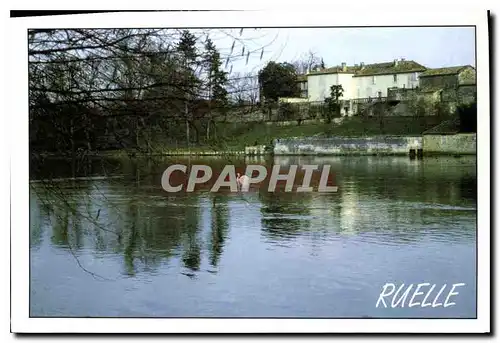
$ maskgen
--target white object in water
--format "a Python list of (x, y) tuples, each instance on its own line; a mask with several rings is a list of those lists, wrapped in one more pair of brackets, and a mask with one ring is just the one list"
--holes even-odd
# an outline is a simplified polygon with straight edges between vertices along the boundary
[(250, 183), (249, 182), (249, 177), (246, 175), (241, 175), (243, 176), (239, 176), (237, 180), (241, 188), (240, 189), (241, 191), (245, 191), (245, 192), (249, 190)]

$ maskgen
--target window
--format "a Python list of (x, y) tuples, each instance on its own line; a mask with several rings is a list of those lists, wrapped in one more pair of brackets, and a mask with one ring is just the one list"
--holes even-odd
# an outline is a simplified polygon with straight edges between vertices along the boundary
[(381, 98), (382, 96), (382, 92), (380, 91), (378, 91), (378, 97)]
[(372, 76), (372, 84), (375, 85), (376, 83), (376, 77), (374, 76)]
[(397, 74), (394, 74), (393, 77), (393, 82), (396, 83), (397, 83)]

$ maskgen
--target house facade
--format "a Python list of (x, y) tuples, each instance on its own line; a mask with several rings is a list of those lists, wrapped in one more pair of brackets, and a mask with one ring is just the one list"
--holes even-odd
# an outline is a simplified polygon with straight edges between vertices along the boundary
[(362, 64), (359, 69), (353, 77), (356, 89), (353, 98), (368, 98), (387, 97), (388, 93), (388, 89), (395, 88), (406, 88), (410, 89), (418, 87), (419, 83), (419, 75), (427, 69), (425, 67), (413, 61), (400, 60), (396, 60), (392, 62), (379, 63), (366, 65)]
[(348, 66), (343, 62), (341, 66), (314, 71), (307, 74), (307, 92), (309, 101), (314, 102), (322, 102), (325, 98), (329, 97), (330, 87), (333, 85), (341, 85), (344, 91), (341, 100), (362, 99), (366, 98), (387, 97), (387, 90), (390, 88), (416, 88), (419, 84), (419, 75), (427, 68), (413, 61), (396, 60), (392, 62), (378, 63), (365, 65), (364, 63), (354, 66)]
[(464, 66), (430, 69), (412, 60), (399, 59), (389, 62), (349, 66), (345, 63), (335, 67), (314, 70), (304, 75), (299, 75), (297, 79), (300, 90), (300, 98), (283, 98), (282, 100), (287, 102), (302, 103), (307, 102), (312, 104), (321, 103), (330, 96), (330, 86), (335, 85), (341, 85), (343, 90), (341, 109), (341, 115), (352, 115), (363, 112), (374, 104), (378, 98), (382, 98), (393, 106), (402, 101), (421, 99), (432, 105), (438, 102), (449, 103), (452, 112), (454, 104), (466, 103), (475, 101), (476, 93), (476, 70), (471, 66)]
[(342, 65), (340, 66), (313, 71), (307, 74), (307, 84), (309, 99), (312, 102), (322, 102), (330, 96), (330, 87), (333, 85), (342, 85), (343, 90), (343, 96), (339, 99), (344, 100), (352, 99), (353, 81), (353, 77), (356, 71), (355, 67), (346, 65), (346, 63), (342, 63)]

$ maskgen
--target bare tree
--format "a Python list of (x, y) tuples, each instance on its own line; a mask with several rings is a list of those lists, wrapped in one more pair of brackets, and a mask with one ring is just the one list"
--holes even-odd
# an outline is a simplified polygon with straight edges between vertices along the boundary
[[(73, 156), (78, 151), (87, 151), (98, 149), (91, 133), (114, 133), (126, 128), (133, 137), (136, 148), (145, 147), (151, 152), (151, 141), (155, 132), (163, 132), (164, 136), (177, 139), (180, 121), (184, 122), (189, 142), (190, 128), (197, 132), (197, 125), (211, 125), (200, 121), (206, 116), (212, 118), (222, 111), (215, 108), (206, 111), (201, 103), (211, 97), (213, 85), (202, 51), (206, 39), (211, 35), (233, 39), (231, 49), (222, 49), (219, 55), (221, 69), (232, 70), (232, 63), (238, 60), (248, 60), (250, 55), (263, 56), (263, 49), (249, 49), (244, 39), (228, 30), (199, 30), (191, 32), (194, 55), (189, 57), (189, 68), (186, 67), (186, 49), (178, 49), (185, 31), (174, 29), (44, 29), (29, 31), (30, 129), (33, 149), (50, 149), (56, 152), (70, 152)], [(130, 142), (124, 142), (123, 137), (115, 137), (119, 146), (130, 146)], [(256, 85), (250, 82), (247, 86), (252, 88), (250, 97), (255, 99)], [(238, 48), (246, 51), (244, 55), (237, 53)], [(107, 127), (110, 122), (121, 127)], [(57, 139), (46, 139), (55, 135)]]
[(242, 74), (240, 73), (234, 73), (231, 77), (229, 81), (228, 88), (231, 94), (231, 99), (236, 103), (245, 103), (255, 105), (259, 98), (259, 91), (258, 76), (251, 73)]
[(316, 53), (310, 50), (306, 53), (302, 53), (297, 61), (292, 62), (298, 74), (305, 74), (310, 71), (318, 67), (325, 67), (324, 63), (322, 58), (317, 55)]
[[(66, 212), (94, 221), (99, 230), (121, 235), (119, 225), (111, 230), (98, 222), (100, 210), (94, 213), (72, 202), (73, 197), (83, 202), (92, 198), (93, 189), (82, 189), (80, 194), (73, 194), (73, 188), (67, 192), (53, 179), (62, 176), (48, 169), (43, 163), (46, 153), (71, 156), (71, 179), (75, 179), (81, 162), (91, 161), (86, 157), (95, 150), (102, 150), (111, 145), (117, 149), (136, 150), (130, 153), (153, 151), (156, 141), (184, 140), (186, 130), (195, 131), (194, 136), (198, 139), (196, 131), (199, 126), (215, 124), (212, 119), (221, 109), (205, 105), (215, 96), (214, 78), (207, 69), (207, 64), (201, 53), (194, 58), (186, 57), (187, 49), (177, 49), (182, 33), (180, 29), (141, 29), (37, 29), (28, 31), (29, 105), (31, 178), (44, 182), (38, 183), (43, 189), (40, 196), (51, 207), (63, 206)], [(264, 51), (262, 47), (248, 47), (245, 39), (229, 30), (193, 30), (196, 49), (202, 49), (207, 36), (229, 37), (232, 41), (231, 48), (220, 48), (220, 65), (227, 71), (231, 70), (233, 62), (245, 60), (254, 55), (262, 57)], [(48, 200), (51, 195), (58, 196), (58, 203)], [(104, 207), (111, 207), (111, 203), (106, 203)], [(244, 47), (245, 55), (239, 53)], [(129, 254), (134, 255), (132, 246)], [(158, 133), (160, 139), (154, 139)]]

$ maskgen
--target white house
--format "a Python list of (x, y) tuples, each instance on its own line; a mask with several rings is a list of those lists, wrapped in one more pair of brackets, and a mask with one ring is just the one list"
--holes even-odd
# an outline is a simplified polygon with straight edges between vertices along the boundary
[(347, 66), (345, 62), (340, 66), (314, 71), (307, 74), (307, 99), (312, 102), (322, 101), (329, 96), (331, 85), (341, 85), (344, 90), (342, 100), (346, 100), (364, 98), (387, 97), (387, 88), (414, 88), (418, 86), (419, 82), (418, 78), (419, 74), (425, 71), (425, 67), (413, 61), (407, 61), (402, 59), (389, 62), (370, 64), (366, 65), (362, 63), (358, 66)]
[(419, 84), (419, 77), (420, 73), (424, 72), (427, 68), (413, 61), (401, 60), (390, 62), (370, 64), (367, 65), (361, 64), (353, 77), (355, 88), (353, 98), (366, 98), (387, 97), (387, 92), (388, 88), (416, 88)]
[(360, 65), (348, 66), (344, 62), (340, 66), (312, 71), (305, 75), (300, 75), (297, 81), (299, 84), (301, 93), (300, 98), (283, 98), (282, 101), (299, 103), (300, 102), (323, 102), (326, 98), (330, 96), (330, 87), (333, 85), (341, 85), (343, 89), (343, 96), (339, 99), (345, 101), (341, 110), (342, 115), (352, 115), (354, 110), (354, 104), (357, 99), (362, 99), (382, 97), (387, 97), (388, 89), (393, 88), (416, 88), (419, 84), (419, 75), (428, 69), (414, 61), (401, 59), (390, 62), (367, 64), (361, 63)]
[(355, 67), (347, 66), (346, 63), (342, 63), (342, 65), (337, 67), (328, 68), (311, 72), (307, 74), (307, 88), (308, 100), (311, 102), (323, 102), (325, 98), (330, 97), (330, 87), (333, 85), (342, 85), (343, 90), (343, 95), (340, 99), (344, 100), (351, 99), (353, 95), (353, 77), (355, 74)]

